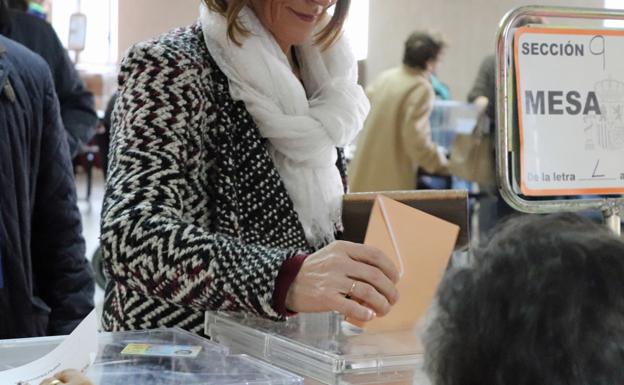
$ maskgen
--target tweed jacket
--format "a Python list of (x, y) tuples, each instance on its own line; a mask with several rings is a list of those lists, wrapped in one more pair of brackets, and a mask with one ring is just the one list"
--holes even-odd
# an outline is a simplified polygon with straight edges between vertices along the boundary
[(429, 119), (433, 106), (435, 95), (429, 80), (422, 71), (404, 65), (384, 72), (366, 91), (371, 103), (371, 111), (367, 119), (363, 130), (359, 137), (355, 156), (349, 167), (349, 180), (351, 191), (356, 192), (400, 190), (407, 190), (416, 188), (417, 171), (420, 166), (429, 172), (444, 174), (448, 173), (446, 157), (432, 140)]
[[(227, 80), (207, 51), (199, 23), (167, 33), (156, 40), (135, 45), (122, 63), (119, 79), (119, 94), (113, 115), (110, 160), (101, 228), (101, 242), (106, 270), (109, 277), (104, 305), (103, 324), (106, 330), (120, 330), (178, 326), (201, 334), (204, 311), (209, 309), (246, 312), (280, 320), (284, 315), (276, 310), (273, 301), (276, 278), (284, 262), (294, 256), (311, 252), (293, 205), (268, 152), (269, 142), (263, 138), (243, 102), (232, 100)], [(339, 150), (339, 168), (344, 178), (344, 158)]]

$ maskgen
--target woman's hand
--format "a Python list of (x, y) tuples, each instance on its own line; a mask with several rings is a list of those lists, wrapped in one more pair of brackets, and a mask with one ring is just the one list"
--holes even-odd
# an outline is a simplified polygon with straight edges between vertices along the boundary
[(52, 378), (44, 380), (40, 385), (93, 385), (93, 383), (86, 377), (79, 372), (75, 370), (66, 370), (57, 374)]
[(388, 313), (393, 305), (398, 301), (399, 294), (395, 286), (399, 278), (399, 272), (391, 260), (381, 251), (372, 247), (344, 241), (336, 241), (306, 258), (286, 297), (286, 305), (289, 310), (296, 312), (314, 312), (337, 311), (350, 318), (364, 322), (372, 320), (376, 316), (382, 316)]

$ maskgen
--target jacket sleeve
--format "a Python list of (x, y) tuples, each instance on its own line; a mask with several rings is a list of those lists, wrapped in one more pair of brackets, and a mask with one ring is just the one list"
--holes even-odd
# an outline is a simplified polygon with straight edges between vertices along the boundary
[(365, 93), (370, 102), (372, 103), (378, 87), (377, 82), (375, 82), (365, 88)]
[(94, 108), (94, 98), (91, 92), (86, 89), (79, 75), (64, 48), (54, 32), (53, 41), (54, 47), (49, 47), (55, 51), (54, 62), (51, 66), (53, 72), (54, 82), (60, 105), (60, 111), (64, 127), (68, 134), (67, 139), (69, 143), (69, 150), (72, 157), (76, 156), (79, 151), (81, 146), (89, 142), (94, 135), (97, 123), (97, 115)]
[(494, 103), (495, 94), (495, 61), (493, 57), (489, 56), (482, 61), (475, 81), (468, 95), (468, 102), (472, 102), (477, 98), (481, 96), (487, 97), (490, 103)]
[(66, 136), (61, 123), (58, 104), (51, 78), (48, 73), (44, 105), (43, 126), (39, 151), (40, 156), (33, 213), (32, 244), (33, 267), (35, 279), (35, 286), (39, 295), (51, 309), (48, 326), (48, 333), (53, 335), (70, 333), (84, 317), (88, 315), (93, 308), (94, 283), (92, 270), (85, 256), (85, 244), (82, 235), (81, 218), (77, 203), (73, 173)]
[[(133, 290), (177, 304), (203, 310), (210, 309), (249, 312), (276, 319), (282, 316), (272, 306), (275, 282), (283, 262), (297, 254), (297, 250), (281, 250), (246, 244), (235, 238), (211, 231), (188, 220), (184, 213), (190, 210), (187, 193), (189, 189), (188, 173), (197, 172), (196, 168), (189, 169), (189, 164), (215, 164), (210, 158), (218, 149), (197, 150), (192, 136), (201, 132), (200, 127), (214, 125), (215, 104), (201, 96), (210, 85), (203, 81), (209, 74), (200, 74), (188, 62), (182, 64), (180, 58), (169, 57), (157, 47), (144, 44), (134, 48), (123, 62), (120, 77), (120, 92), (114, 112), (109, 173), (102, 220), (101, 240), (106, 270), (112, 279)], [(208, 191), (196, 191), (204, 199), (211, 199)], [(214, 208), (218, 202), (210, 202)]]
[(429, 173), (448, 174), (448, 162), (446, 156), (437, 145), (432, 141), (431, 130), (429, 120), (433, 107), (434, 94), (432, 88), (421, 85), (413, 89), (408, 96), (406, 100), (406, 117), (402, 125), (401, 134), (405, 151), (416, 165), (423, 168)]

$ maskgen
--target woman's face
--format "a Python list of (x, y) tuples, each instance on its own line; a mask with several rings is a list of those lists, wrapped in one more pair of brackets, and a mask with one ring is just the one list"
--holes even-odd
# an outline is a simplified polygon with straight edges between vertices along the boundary
[(316, 25), (328, 7), (334, 4), (336, 0), (250, 0), (250, 5), (262, 23), (273, 35), (284, 52), (288, 52), (292, 46), (300, 44), (310, 37)]

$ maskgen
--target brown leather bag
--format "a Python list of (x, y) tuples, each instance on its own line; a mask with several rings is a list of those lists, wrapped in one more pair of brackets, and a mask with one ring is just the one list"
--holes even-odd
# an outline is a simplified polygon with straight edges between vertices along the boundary
[(482, 185), (490, 185), (495, 183), (495, 175), (494, 154), (492, 144), (492, 137), (488, 134), (489, 118), (483, 113), (481, 113), (473, 130), (470, 134), (457, 134), (454, 139), (450, 152), (449, 169), (452, 174), (466, 180), (476, 182)]

